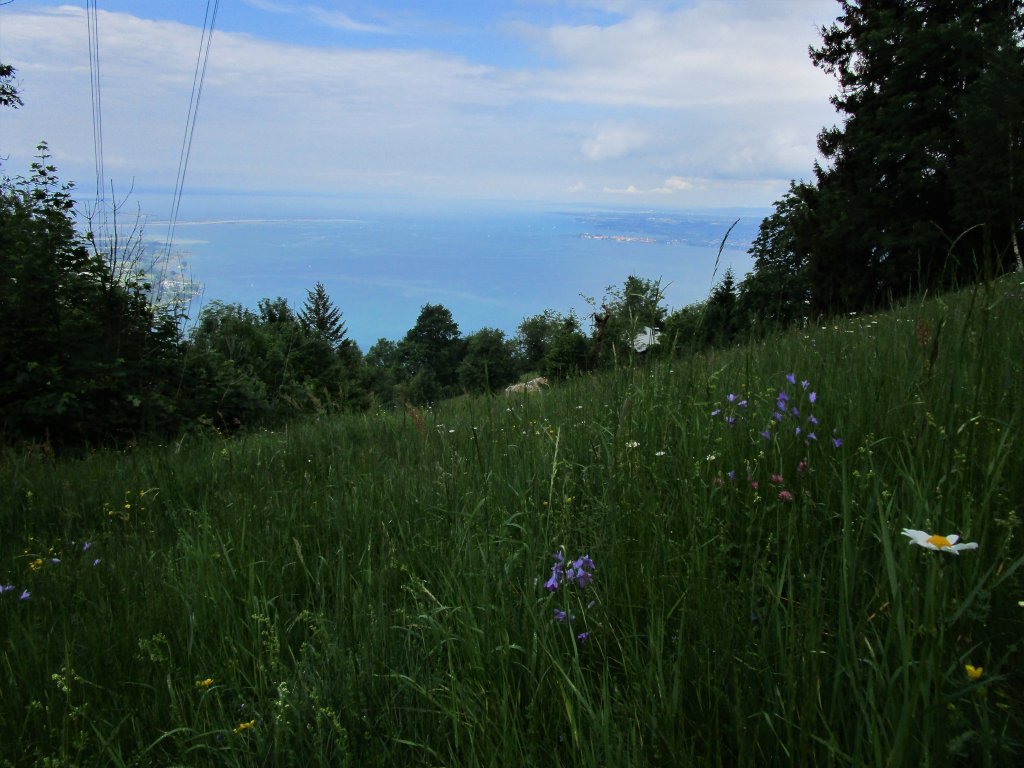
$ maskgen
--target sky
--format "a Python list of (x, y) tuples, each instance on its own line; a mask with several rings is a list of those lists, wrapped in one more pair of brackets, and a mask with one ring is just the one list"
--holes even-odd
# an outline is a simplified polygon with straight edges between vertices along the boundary
[[(839, 13), (836, 0), (433, 0), (223, 0), (217, 9), (178, 216), (194, 220), (243, 210), (262, 215), (349, 203), (380, 207), (425, 204), (453, 207), (486, 201), (667, 208), (768, 207), (784, 193), (791, 179), (811, 178), (817, 132), (837, 121), (829, 100), (835, 81), (811, 65), (807, 50)], [(25, 173), (39, 141), (45, 139), (61, 176), (92, 192), (97, 183), (160, 216), (176, 184), (205, 24), (214, 5), (204, 0), (99, 0), (97, 14), (102, 174), (97, 172), (86, 4), (14, 0), (0, 5), (0, 61), (15, 66), (24, 107), (0, 110), (0, 156), (5, 174)]]

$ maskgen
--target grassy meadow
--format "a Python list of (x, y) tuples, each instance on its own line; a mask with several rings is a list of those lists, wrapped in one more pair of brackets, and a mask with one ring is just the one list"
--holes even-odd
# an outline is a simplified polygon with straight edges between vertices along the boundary
[[(528, 766), (1015, 765), (1024, 751), (1024, 548), (1020, 518), (1024, 487), (1024, 287), (1018, 276), (871, 317), (852, 317), (707, 356), (645, 364), (557, 383), (541, 394), (457, 399), (424, 409), (324, 419), (238, 437), (194, 436), (173, 444), (54, 461), (44, 450), (4, 454), (0, 464), (0, 766)], [(915, 546), (902, 529), (957, 535), (979, 548), (954, 554)]]

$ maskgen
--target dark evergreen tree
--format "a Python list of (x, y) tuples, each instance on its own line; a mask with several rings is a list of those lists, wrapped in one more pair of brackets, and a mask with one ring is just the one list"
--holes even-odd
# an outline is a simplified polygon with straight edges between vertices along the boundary
[(704, 315), (702, 319), (700, 335), (704, 347), (727, 345), (735, 339), (739, 330), (738, 300), (735, 279), (732, 269), (728, 268), (724, 274), (722, 279), (710, 295), (704, 307)]
[(809, 254), (801, 238), (806, 237), (807, 199), (816, 191), (810, 185), (792, 183), (786, 195), (775, 203), (775, 212), (761, 222), (758, 234), (748, 252), (754, 257), (754, 269), (744, 279), (739, 288), (738, 313), (739, 330), (746, 326), (757, 333), (783, 328), (799, 321), (809, 313), (810, 285), (808, 274)]
[(307, 298), (298, 317), (304, 328), (330, 344), (332, 348), (337, 349), (345, 339), (347, 331), (340, 310), (333, 304), (322, 283), (317, 282), (313, 290), (307, 291)]
[[(1010, 161), (1019, 155), (1021, 132), (1018, 107), (1002, 113), (1011, 116), (997, 128), (1001, 138), (996, 147), (988, 147), (981, 131), (971, 132), (964, 118), (979, 101), (998, 111), (1021, 100), (1018, 91), (985, 85), (994, 79), (1005, 86), (1017, 81), (1021, 67), (1021, 9), (1019, 0), (840, 0), (841, 16), (822, 33), (822, 46), (810, 50), (813, 63), (837, 78), (840, 89), (833, 102), (843, 116), (843, 124), (821, 131), (818, 143), (827, 165), (816, 167), (818, 190), (809, 207), (809, 271), (815, 312), (859, 310), (918, 289), (948, 286), (977, 277), (980, 269), (1005, 269), (1009, 243), (1020, 222), (1019, 202), (1016, 213), (985, 205), (985, 197), (969, 194), (968, 177), (994, 149), (1002, 159), (1002, 189), (1019, 189), (1020, 166)], [(976, 223), (994, 222), (986, 235), (984, 226), (962, 237)]]

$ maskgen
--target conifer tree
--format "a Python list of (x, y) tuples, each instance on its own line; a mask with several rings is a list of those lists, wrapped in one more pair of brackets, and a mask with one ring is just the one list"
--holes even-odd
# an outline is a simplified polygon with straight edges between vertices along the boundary
[(324, 286), (321, 282), (317, 282), (313, 290), (307, 291), (307, 298), (299, 315), (299, 319), (304, 328), (308, 331), (328, 342), (333, 349), (338, 349), (345, 339), (347, 330), (342, 319), (342, 314), (333, 303), (329, 297)]
[[(822, 131), (817, 144), (827, 163), (816, 167), (818, 190), (811, 209), (809, 274), (816, 311), (830, 312), (859, 310), (917, 290), (957, 285), (977, 278), (980, 271), (1000, 271), (1012, 266), (1010, 242), (1021, 221), (1020, 183), (1023, 122), (1018, 89), (993, 86), (993, 78), (1006, 85), (1019, 81), (1023, 69), (1021, 0), (936, 0), (927, 3), (910, 0), (840, 0), (842, 16), (822, 33), (822, 46), (810, 49), (813, 63), (838, 79), (839, 90), (832, 100), (842, 116), (842, 124)], [(1000, 117), (997, 143), (964, 119), (983, 104)], [(995, 196), (979, 196), (969, 178), (983, 168), (989, 181), (1005, 173)], [(1000, 153), (998, 163), (988, 163), (991, 151)]]

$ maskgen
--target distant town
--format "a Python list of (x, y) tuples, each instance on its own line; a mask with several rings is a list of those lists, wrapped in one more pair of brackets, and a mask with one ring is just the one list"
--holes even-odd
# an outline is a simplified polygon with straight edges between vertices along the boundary
[(581, 239), (599, 240), (608, 240), (616, 242), (633, 243), (657, 243), (656, 239), (650, 237), (640, 236), (614, 235), (603, 235), (587, 233), (583, 233)]

